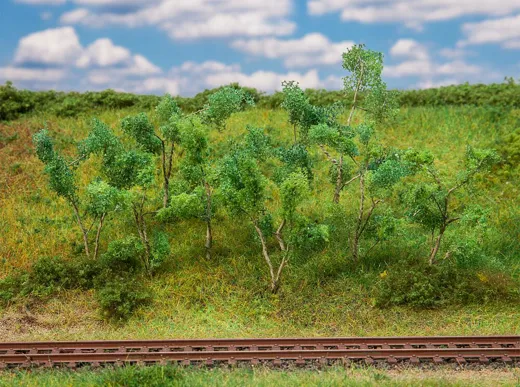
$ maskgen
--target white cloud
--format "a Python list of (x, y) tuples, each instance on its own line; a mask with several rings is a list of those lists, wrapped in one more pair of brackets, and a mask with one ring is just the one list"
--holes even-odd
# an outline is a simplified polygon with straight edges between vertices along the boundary
[(421, 60), (427, 60), (429, 56), (426, 47), (416, 41), (412, 39), (400, 39), (391, 47), (390, 52), (391, 55), (397, 57), (404, 57), (412, 59)]
[(209, 87), (217, 87), (226, 84), (237, 82), (243, 86), (252, 87), (262, 91), (271, 91), (280, 90), (282, 81), (287, 80), (294, 80), (300, 83), (302, 88), (319, 88), (321, 85), (317, 70), (313, 69), (305, 73), (290, 72), (286, 74), (281, 74), (268, 71), (258, 71), (251, 74), (245, 74), (241, 72), (234, 72), (211, 74), (206, 77), (206, 81)]
[(40, 18), (45, 21), (49, 20), (51, 19), (53, 15), (52, 12), (46, 11), (41, 13), (40, 14)]
[(6, 67), (0, 67), (0, 79), (4, 80), (19, 81), (28, 81), (49, 82), (53, 82), (61, 80), (66, 77), (67, 73), (64, 69), (37, 69), (8, 66)]
[(413, 76), (422, 76), (451, 75), (473, 75), (482, 73), (483, 69), (478, 66), (469, 64), (459, 60), (445, 63), (437, 63), (433, 62), (429, 60), (410, 60), (394, 65), (385, 66), (383, 74), (388, 77), (395, 78)]
[(78, 24), (90, 17), (90, 12), (85, 8), (79, 8), (72, 11), (63, 14), (60, 18), (61, 23), (64, 24)]
[(229, 65), (216, 61), (210, 61), (212, 60), (201, 63), (190, 61), (185, 62), (179, 67), (174, 67), (170, 72), (177, 74), (187, 73), (196, 74), (203, 74), (208, 72), (212, 73), (227, 72), (231, 72), (240, 71), (240, 65), (236, 64)]
[(263, 91), (270, 92), (281, 89), (281, 85), (284, 80), (297, 80), (303, 88), (341, 88), (342, 80), (338, 77), (331, 76), (321, 81), (317, 69), (312, 69), (304, 73), (298, 72), (279, 73), (271, 71), (257, 71), (250, 73), (243, 72), (239, 64), (226, 64), (214, 61), (210, 61), (199, 63), (189, 61), (171, 69), (166, 75), (152, 76), (137, 80), (127, 77), (123, 77), (115, 71), (113, 74), (98, 70), (89, 72), (88, 81), (97, 87), (118, 89), (140, 93), (163, 93), (180, 94), (186, 96), (193, 95), (205, 89), (209, 89), (236, 82), (243, 86), (253, 87)]
[(443, 75), (473, 75), (482, 73), (483, 69), (478, 66), (469, 64), (460, 59), (454, 54), (461, 54), (457, 50), (445, 49), (440, 52), (446, 56), (451, 56), (456, 59), (449, 62), (441, 63), (432, 60), (427, 48), (423, 45), (412, 39), (400, 39), (390, 49), (391, 56), (405, 58), (404, 62), (394, 65), (388, 65), (384, 67), (383, 74), (388, 77), (396, 78), (414, 76), (426, 78), (429, 80), (433, 77)]
[(439, 54), (444, 57), (450, 59), (459, 59), (466, 56), (468, 56), (473, 53), (471, 52), (463, 49), (457, 48), (444, 48), (439, 51)]
[(298, 39), (282, 40), (275, 38), (270, 38), (246, 40), (237, 40), (232, 43), (232, 47), (243, 52), (253, 55), (275, 59), (282, 58), (287, 68), (308, 67), (318, 65), (329, 65), (341, 63), (342, 59), (342, 53), (353, 45), (354, 41), (346, 41), (335, 43), (331, 42), (327, 37), (320, 33), (310, 33)]
[(520, 2), (516, 0), (502, 0), (496, 2), (481, 0), (367, 0), (307, 0), (308, 12), (312, 15), (321, 15), (329, 13), (340, 13), (342, 21), (356, 21), (364, 23), (387, 22), (402, 22), (409, 27), (417, 29), (423, 23), (447, 20), (470, 15), (504, 16), (520, 10)]
[(453, 61), (435, 66), (435, 74), (447, 75), (462, 74), (464, 75), (477, 74), (481, 73), (483, 71), (481, 67), (474, 65), (472, 65), (460, 60), (456, 60), (458, 61)]
[(131, 55), (129, 50), (123, 47), (114, 45), (112, 41), (107, 38), (97, 40), (87, 47), (77, 62), (78, 67), (85, 68), (93, 66), (106, 67), (127, 61), (130, 59)]
[(459, 41), (458, 46), (463, 47), (470, 45), (488, 44), (489, 43), (501, 44), (505, 48), (520, 48), (520, 14), (515, 16), (496, 19), (487, 20), (480, 22), (463, 24), (462, 30), (466, 36), (465, 40)]
[(37, 5), (60, 5), (65, 4), (67, 0), (14, 0), (19, 3), (23, 3)]
[(74, 29), (70, 27), (61, 27), (63, 28), (48, 29), (43, 31), (30, 34), (20, 40), (18, 46), (15, 56), (15, 63), (19, 64), (28, 63), (38, 63), (50, 65), (68, 64), (81, 54), (82, 48), (77, 35)]
[(451, 61), (445, 62), (439, 62), (432, 59), (428, 50), (425, 46), (411, 39), (401, 39), (390, 50), (390, 54), (394, 57), (400, 57), (405, 58), (403, 62), (397, 64), (385, 66), (383, 72), (384, 76), (391, 78), (417, 77), (421, 80), (411, 87), (422, 89), (439, 87), (454, 84), (459, 84), (470, 79), (475, 79), (476, 76), (485, 77), (481, 67), (464, 62), (461, 58), (467, 53), (462, 50), (445, 48), (439, 51), (440, 55), (451, 59)]
[(437, 81), (428, 80), (422, 81), (412, 87), (415, 88), (422, 89), (437, 88), (445, 86), (460, 84), (461, 82), (456, 79), (452, 78), (453, 79), (445, 79)]
[[(115, 45), (109, 38), (98, 39), (85, 48), (81, 45), (75, 31), (71, 26), (55, 29), (50, 29), (34, 33), (20, 39), (17, 51), (12, 65), (0, 68), (0, 79), (28, 82), (32, 85), (43, 85), (49, 82), (55, 82), (70, 79), (74, 76), (83, 79), (84, 75), (78, 76), (78, 69), (86, 70), (86, 81), (82, 83), (88, 87), (100, 85), (113, 85), (114, 88), (126, 84), (130, 90), (151, 90), (158, 87), (162, 70), (140, 54), (132, 54), (127, 48)], [(175, 82), (165, 79), (163, 88), (170, 91), (178, 90)], [(36, 64), (43, 68), (30, 68), (24, 64)]]
[(126, 12), (112, 12), (109, 7), (89, 7), (97, 5), (109, 6), (127, 4), (121, 0), (75, 0), (84, 7), (64, 13), (61, 17), (61, 22), (65, 24), (80, 24), (92, 27), (99, 27), (113, 25), (121, 25), (129, 27), (148, 26), (155, 26), (167, 32), (172, 39), (194, 39), (211, 37), (249, 36), (254, 37), (288, 35), (295, 31), (296, 25), (287, 19), (292, 7), (292, 0), (198, 0), (188, 1), (170, 0), (140, 1), (132, 0), (130, 10)]

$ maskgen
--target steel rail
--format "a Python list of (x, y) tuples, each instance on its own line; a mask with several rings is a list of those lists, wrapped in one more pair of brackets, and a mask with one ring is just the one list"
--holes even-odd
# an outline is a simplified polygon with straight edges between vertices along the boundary
[(327, 350), (293, 350), (213, 351), (165, 352), (129, 352), (97, 353), (63, 353), (53, 352), (45, 354), (6, 354), (0, 355), (0, 367), (5, 368), (15, 366), (36, 366), (40, 365), (49, 366), (61, 364), (66, 364), (73, 367), (86, 363), (96, 365), (110, 363), (115, 364), (161, 362), (179, 362), (183, 364), (190, 364), (194, 362), (204, 362), (211, 365), (216, 361), (231, 364), (238, 362), (250, 362), (254, 364), (263, 361), (281, 362), (286, 361), (295, 361), (300, 364), (309, 361), (316, 361), (325, 362), (338, 360), (349, 361), (368, 361), (369, 363), (381, 360), (391, 363), (396, 363), (400, 361), (410, 361), (416, 363), (426, 360), (440, 363), (450, 359), (462, 363), (469, 361), (484, 363), (497, 360), (509, 363), (520, 361), (520, 348), (414, 348), (412, 349), (349, 349)]
[(436, 347), (445, 346), (454, 348), (467, 347), (473, 348), (486, 347), (498, 348), (507, 347), (515, 347), (520, 348), (520, 336), (417, 336), (413, 337), (360, 337), (298, 338), (249, 338), (227, 339), (183, 339), (161, 340), (119, 340), (97, 341), (61, 341), (54, 342), (50, 341), (34, 342), (0, 342), (0, 354), (6, 351), (65, 351), (82, 349), (89, 350), (120, 350), (124, 348), (129, 351), (136, 350), (158, 350), (166, 348), (175, 348), (179, 350), (189, 351), (194, 349), (203, 350), (213, 350), (217, 348), (224, 350), (232, 350), (236, 349), (251, 350), (260, 348), (267, 349), (299, 349), (303, 348), (312, 349), (345, 349), (352, 347), (361, 349), (392, 348)]

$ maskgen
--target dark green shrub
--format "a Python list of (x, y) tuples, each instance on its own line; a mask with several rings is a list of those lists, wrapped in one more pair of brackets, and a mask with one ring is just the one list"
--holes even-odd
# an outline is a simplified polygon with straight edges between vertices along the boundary
[(76, 259), (71, 261), (65, 260), (59, 257), (41, 257), (34, 263), (31, 271), (27, 273), (16, 273), (11, 275), (0, 281), (0, 303), (6, 303), (15, 299), (19, 296), (29, 296), (38, 298), (47, 297), (64, 289), (91, 289), (94, 284), (94, 280), (99, 272), (99, 265), (95, 261), (88, 259)]
[(125, 276), (107, 278), (103, 283), (96, 291), (96, 298), (100, 306), (101, 312), (103, 317), (109, 320), (116, 321), (126, 320), (130, 317), (136, 308), (149, 302), (151, 298), (151, 293), (144, 287), (142, 278), (134, 278)]
[(168, 239), (167, 235), (163, 232), (156, 232), (153, 239), (152, 252), (150, 264), (150, 270), (152, 274), (156, 273), (161, 266), (171, 253), (171, 248)]
[(9, 302), (14, 301), (21, 291), (23, 284), (26, 280), (27, 276), (20, 273), (16, 275), (12, 275), (0, 280), (0, 305), (7, 305)]
[(507, 135), (497, 144), (499, 153), (502, 158), (502, 161), (500, 166), (502, 170), (509, 172), (513, 172), (516, 168), (517, 172), (519, 170), (518, 166), (520, 165), (520, 128), (518, 128)]
[(107, 250), (100, 258), (100, 265), (102, 270), (117, 274), (134, 273), (141, 271), (143, 268), (143, 260), (144, 248), (140, 241), (135, 237), (127, 237), (127, 238), (110, 242)]
[(107, 386), (114, 386), (137, 387), (145, 386), (152, 387), (161, 387), (174, 385), (184, 378), (183, 374), (175, 366), (156, 366), (142, 367), (121, 367), (113, 369), (103, 370), (99, 373), (96, 384)]
[(92, 260), (86, 259), (82, 259), (71, 261), (67, 261), (59, 257), (43, 257), (36, 261), (23, 286), (22, 291), (23, 295), (42, 296), (48, 296), (63, 289), (72, 289), (76, 288), (87, 289), (91, 288), (95, 277), (99, 271), (97, 263)]
[(379, 287), (376, 292), (376, 305), (380, 307), (385, 307), (393, 305), (406, 305), (419, 308), (429, 308), (441, 305), (446, 302), (446, 294), (453, 291), (455, 280), (449, 277), (454, 274), (450, 272), (444, 272), (440, 266), (426, 265), (421, 265), (409, 266), (403, 263), (402, 267), (391, 267), (380, 275), (382, 280)]
[(464, 303), (482, 303), (495, 300), (509, 300), (517, 303), (520, 299), (519, 285), (510, 277), (502, 273), (471, 271), (458, 269), (455, 264), (448, 262), (437, 265), (429, 265), (416, 261), (402, 263), (398, 266), (392, 266), (379, 275), (381, 279), (375, 290), (375, 300), (376, 306), (385, 307), (396, 305), (405, 305), (417, 308), (431, 308), (447, 304)]

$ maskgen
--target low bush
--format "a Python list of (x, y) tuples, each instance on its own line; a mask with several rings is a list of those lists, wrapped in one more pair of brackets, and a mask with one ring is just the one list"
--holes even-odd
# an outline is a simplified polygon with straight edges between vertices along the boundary
[(136, 308), (149, 302), (151, 298), (151, 294), (143, 284), (142, 279), (129, 276), (121, 276), (119, 277), (114, 277), (103, 282), (103, 285), (96, 289), (96, 298), (99, 304), (103, 318), (113, 321), (119, 321), (128, 319), (132, 314)]
[(515, 284), (512, 278), (502, 273), (471, 271), (464, 271), (459, 269), (453, 264), (449, 262), (437, 265), (427, 265), (420, 261), (414, 261), (392, 266), (380, 274), (380, 282), (375, 288), (375, 304), (379, 307), (386, 307), (400, 305), (406, 305), (416, 308), (432, 308), (448, 304), (465, 303), (482, 303), (495, 300), (501, 301), (518, 299), (519, 293), (519, 284)]
[(101, 270), (121, 275), (140, 272), (143, 268), (143, 261), (144, 247), (138, 239), (134, 237), (127, 237), (127, 238), (110, 242), (106, 253), (102, 254), (100, 258), (100, 262)]
[[(159, 101), (160, 97), (155, 95), (140, 95), (117, 92), (110, 89), (98, 92), (87, 92), (83, 93), (73, 92), (40, 91), (18, 90), (8, 81), (5, 85), (0, 85), (0, 121), (13, 120), (25, 114), (36, 112), (50, 112), (62, 117), (76, 117), (86, 112), (130, 108), (136, 108), (144, 110), (149, 110), (156, 106)], [(400, 105), (412, 107), (421, 106), (460, 106), (464, 105), (497, 107), (495, 111), (498, 115), (502, 115), (501, 108), (520, 108), (520, 84), (509, 81), (499, 84), (466, 84), (419, 90), (402, 90), (398, 92)], [(338, 90), (308, 89), (304, 91), (311, 104), (318, 106), (325, 106), (340, 102), (348, 105), (353, 97)], [(202, 91), (193, 97), (175, 97), (175, 101), (184, 112), (195, 112), (201, 110), (208, 101), (208, 97), (222, 88), (215, 88)], [(269, 95), (252, 88), (245, 88), (258, 107), (270, 109), (280, 108), (284, 98), (283, 92), (279, 92)], [(238, 83), (230, 86), (238, 88)], [(363, 92), (358, 99), (363, 100)]]
[(38, 298), (44, 298), (65, 289), (89, 289), (93, 287), (95, 278), (99, 273), (99, 266), (95, 261), (87, 259), (77, 259), (73, 261), (65, 260), (60, 257), (43, 257), (34, 262), (31, 272), (19, 272), (9, 276), (0, 281), (0, 303), (6, 304), (18, 297), (23, 297), (28, 296)]

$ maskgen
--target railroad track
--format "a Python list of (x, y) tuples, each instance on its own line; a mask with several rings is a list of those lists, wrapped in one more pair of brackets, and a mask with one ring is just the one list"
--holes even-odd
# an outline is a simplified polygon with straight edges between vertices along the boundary
[(253, 364), (264, 363), (276, 366), (288, 363), (299, 365), (310, 363), (328, 364), (332, 362), (363, 362), (369, 364), (380, 362), (395, 364), (402, 362), (417, 364), (428, 362), (439, 364), (447, 362), (487, 364), (491, 362), (501, 362), (507, 364), (520, 363), (520, 336), (447, 336), (445, 337), (388, 337), (320, 338), (224, 339), (165, 340), (84, 341), (56, 342), (20, 342), (0, 343), (0, 369), (22, 367), (38, 367), (67, 366), (73, 368), (85, 365), (97, 366), (111, 364), (119, 365), (126, 364), (173, 363), (186, 365), (199, 364), (206, 365), (248, 363)]

